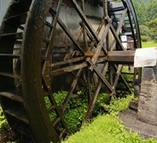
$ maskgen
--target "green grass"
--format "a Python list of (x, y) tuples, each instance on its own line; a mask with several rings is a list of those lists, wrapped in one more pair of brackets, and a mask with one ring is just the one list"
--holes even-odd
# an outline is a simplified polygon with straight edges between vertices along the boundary
[(1, 106), (0, 107), (0, 131), (5, 130), (9, 130), (10, 128), (8, 123), (5, 117)]
[(142, 46), (143, 48), (152, 47), (157, 47), (157, 42), (153, 41), (150, 41), (146, 42), (142, 42)]
[(109, 112), (109, 114), (100, 115), (95, 118), (90, 124), (85, 124), (80, 130), (80, 131), (72, 135), (66, 140), (61, 143), (157, 143), (157, 140), (152, 138), (146, 139), (144, 139), (138, 135), (138, 133), (133, 132), (130, 130), (131, 131), (126, 130), (125, 126), (124, 125), (117, 115), (119, 111), (125, 110), (128, 108), (129, 102), (132, 98), (134, 96), (129, 96), (126, 98), (121, 98), (117, 100), (112, 100), (110, 106), (105, 107), (103, 108), (107, 108)]
[(157, 143), (157, 140), (151, 138), (146, 140), (141, 137), (136, 133), (134, 133), (130, 131), (126, 131), (125, 127), (118, 117), (114, 115), (99, 115), (91, 124), (84, 126), (83, 126), (81, 130), (75, 134), (71, 136), (70, 136), (68, 140), (63, 142), (64, 143)]

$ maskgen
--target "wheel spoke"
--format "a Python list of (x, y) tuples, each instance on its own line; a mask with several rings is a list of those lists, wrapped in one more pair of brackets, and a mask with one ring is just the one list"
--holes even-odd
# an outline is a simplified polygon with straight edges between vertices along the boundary
[[(133, 63), (133, 52), (136, 48), (140, 48), (141, 44), (137, 19), (131, 0), (114, 1), (110, 6), (110, 1), (104, 0), (103, 2), (99, 2), (95, 5), (91, 2), (87, 3), (83, 0), (79, 2), (75, 0), (68, 1), (58, 0), (47, 0), (43, 1), (37, 0), (13, 0), (10, 4), (7, 12), (1, 26), (0, 41), (0, 92), (2, 107), (9, 123), (12, 128), (25, 139), (29, 141), (42, 142), (48, 143), (51, 142), (57, 142), (65, 137), (69, 132), (65, 118), (67, 109), (73, 100), (85, 100), (87, 107), (87, 112), (85, 116), (86, 121), (92, 116), (92, 112), (97, 100), (99, 94), (104, 86), (108, 88), (104, 89), (112, 96), (117, 96), (118, 93), (126, 93), (131, 92), (130, 82), (124, 76), (123, 68)], [(141, 75), (141, 69), (136, 69), (129, 74), (134, 78), (131, 81), (133, 85), (134, 79), (139, 86)], [(80, 89), (86, 90), (83, 97), (79, 96)], [(64, 96), (59, 94), (56, 98), (56, 94), (62, 91), (66, 92)], [(90, 87), (94, 85), (94, 92)], [(62, 100), (59, 104), (57, 99)], [(118, 86), (122, 85), (123, 89)]]

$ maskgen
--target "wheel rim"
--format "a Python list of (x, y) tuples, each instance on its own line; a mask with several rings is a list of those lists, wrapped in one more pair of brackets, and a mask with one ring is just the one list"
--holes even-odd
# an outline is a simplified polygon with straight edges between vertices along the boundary
[[(90, 117), (102, 85), (105, 85), (111, 94), (115, 94), (118, 81), (122, 82), (127, 90), (131, 90), (121, 74), (122, 66), (121, 64), (115, 65), (106, 60), (107, 55), (109, 51), (123, 50), (123, 46), (118, 41), (119, 32), (115, 37), (116, 41), (119, 45), (120, 49), (118, 49), (114, 46), (109, 49), (102, 45), (107, 45), (107, 35), (110, 30), (113, 34), (116, 28), (113, 22), (113, 30), (111, 27), (110, 18), (104, 18), (104, 15), (94, 16), (83, 13), (85, 10), (85, 6), (91, 7), (90, 5), (83, 2), (81, 6), (74, 0), (69, 3), (66, 3), (66, 6), (62, 4), (62, 0), (57, 1), (49, 0), (45, 1), (33, 0), (20, 0), (18, 1), (14, 0), (11, 4), (5, 17), (2, 26), (0, 44), (2, 45), (0, 49), (0, 65), (2, 65), (0, 69), (1, 80), (0, 85), (2, 104), (3, 109), (12, 128), (18, 132), (37, 142), (56, 142), (67, 134), (68, 130), (65, 122), (63, 118), (67, 106), (71, 98), (82, 86), (88, 89), (94, 82), (93, 72), (97, 77), (98, 81), (93, 96), (88, 92), (89, 103), (85, 119), (86, 121)], [(68, 73), (67, 79), (73, 76), (70, 82), (69, 90), (61, 105), (57, 104), (53, 94), (56, 89), (55, 85), (55, 81), (59, 78), (65, 77)], [(66, 8), (74, 12), (69, 16), (73, 16), (74, 20), (68, 23), (61, 19), (63, 12)], [(129, 6), (125, 7), (128, 1), (122, 1), (123, 13), (127, 14), (125, 10), (129, 9)], [(112, 20), (112, 14), (117, 10), (113, 8), (114, 9), (109, 9), (109, 15)], [(94, 27), (93, 21), (102, 23), (98, 26)], [(133, 49), (136, 49), (135, 45), (135, 41), (140, 41), (134, 38), (134, 45)], [(106, 78), (107, 72), (112, 74), (107, 77)], [(56, 35), (63, 36), (63, 40)], [(51, 114), (55, 114), (52, 120), (51, 118)], [(113, 77), (117, 70), (119, 73)], [(77, 32), (78, 36), (80, 38), (75, 38)], [(77, 85), (83, 85), (78, 88), (77, 90)], [(68, 24), (73, 27), (69, 28), (68, 29)], [(132, 25), (130, 30), (134, 31)], [(104, 22), (107, 22), (106, 26), (104, 26)], [(63, 90), (60, 86), (58, 90)], [(45, 102), (49, 102), (48, 107)], [(104, 10), (106, 7), (105, 2), (104, 4)], [(101, 7), (101, 11), (103, 12), (103, 7)], [(85, 79), (85, 82), (81, 80), (79, 79)], [(120, 10), (121, 6), (116, 9)], [(137, 78), (141, 78), (139, 74)], [(97, 20), (92, 20), (97, 17)], [(79, 23), (80, 20), (84, 22)], [(79, 27), (81, 30), (77, 31)], [(84, 39), (82, 41), (81, 35)], [(56, 41), (57, 37), (59, 41)], [(103, 66), (100, 69), (99, 66)], [(10, 109), (15, 106), (12, 110)]]

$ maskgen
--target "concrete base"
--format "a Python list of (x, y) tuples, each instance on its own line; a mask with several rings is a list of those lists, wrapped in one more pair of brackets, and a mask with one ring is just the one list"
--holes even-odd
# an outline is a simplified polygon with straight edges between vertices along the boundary
[(156, 77), (157, 73), (156, 67), (153, 67), (149, 68), (144, 68), (142, 80), (140, 96), (139, 95), (138, 111), (137, 115), (140, 120), (150, 124), (155, 125), (157, 126), (157, 75)]
[(142, 87), (139, 99), (138, 110), (138, 116), (140, 120), (150, 124), (155, 125), (157, 126), (157, 84), (144, 83), (143, 82)]

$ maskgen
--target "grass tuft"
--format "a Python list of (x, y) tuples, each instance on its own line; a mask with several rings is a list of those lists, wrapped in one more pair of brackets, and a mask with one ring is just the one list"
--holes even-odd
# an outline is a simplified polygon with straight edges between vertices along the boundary
[(91, 123), (83, 125), (79, 132), (76, 133), (72, 135), (64, 141), (61, 143), (157, 143), (157, 140), (153, 138), (145, 139), (144, 139), (137, 134), (139, 133), (135, 133), (131, 131), (126, 130), (126, 129), (123, 123), (116, 114), (120, 112), (120, 111), (125, 110), (127, 109), (130, 101), (133, 97), (134, 96), (129, 96), (126, 98), (121, 98), (117, 100), (115, 100), (113, 99), (108, 107), (109, 114), (99, 115), (94, 119)]
[(153, 41), (150, 41), (146, 42), (142, 42), (142, 47), (145, 48), (153, 47), (157, 47), (157, 42)]

